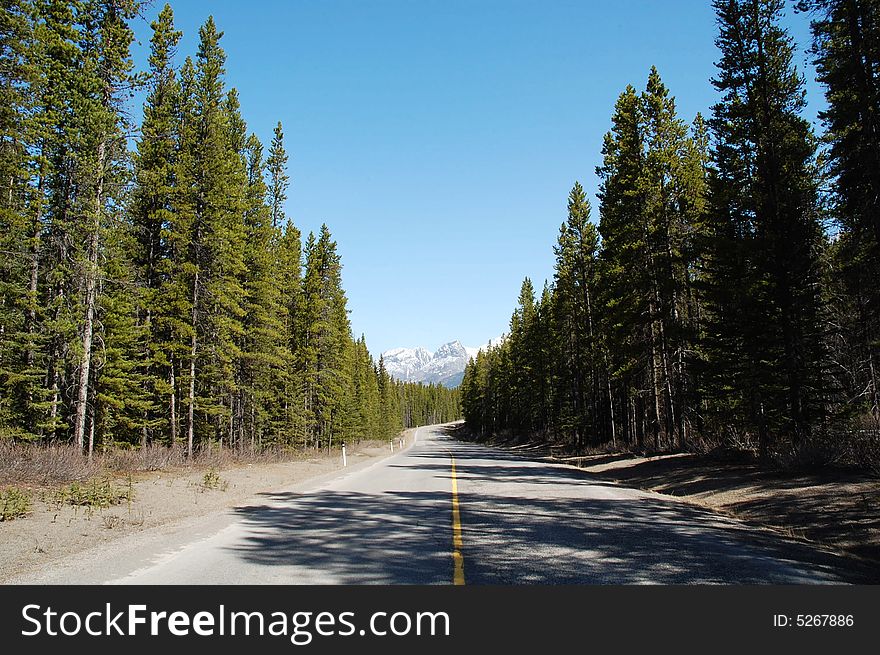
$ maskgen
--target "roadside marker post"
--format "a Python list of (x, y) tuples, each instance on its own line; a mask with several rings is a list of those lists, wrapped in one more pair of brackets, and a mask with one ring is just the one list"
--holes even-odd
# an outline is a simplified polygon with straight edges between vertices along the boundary
[(344, 441), (342, 444), (342, 457), (343, 467), (347, 467), (346, 446), (345, 442)]

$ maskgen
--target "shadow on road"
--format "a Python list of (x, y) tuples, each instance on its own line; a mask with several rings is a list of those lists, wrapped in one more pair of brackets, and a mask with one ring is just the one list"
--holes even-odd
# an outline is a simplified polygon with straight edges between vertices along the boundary
[(341, 584), (447, 584), (452, 576), (450, 517), (443, 510), (449, 503), (449, 494), (425, 492), (393, 492), (373, 494), (324, 490), (308, 494), (288, 493), (265, 494), (266, 504), (240, 507), (235, 510), (251, 529), (251, 533), (235, 550), (245, 561), (265, 565), (296, 565), (322, 572), (327, 582)]
[[(440, 438), (420, 452), (408, 453), (391, 467), (423, 469), (434, 477), (450, 477), (448, 448), (455, 448), (464, 545), (465, 576), (468, 584), (591, 584), (681, 583), (794, 584), (831, 580), (836, 560), (831, 556), (760, 533), (704, 509), (636, 492), (616, 495), (616, 485), (591, 481), (589, 475), (576, 469), (523, 460), (498, 451), (473, 445), (458, 449), (450, 440)], [(449, 584), (452, 578), (451, 492), (389, 491), (382, 493), (324, 490), (306, 494), (282, 493), (264, 495), (265, 503), (236, 509), (249, 528), (248, 535), (233, 549), (243, 560), (263, 565), (296, 565), (324, 572), (324, 581), (345, 584)], [(589, 481), (590, 493), (583, 493)]]

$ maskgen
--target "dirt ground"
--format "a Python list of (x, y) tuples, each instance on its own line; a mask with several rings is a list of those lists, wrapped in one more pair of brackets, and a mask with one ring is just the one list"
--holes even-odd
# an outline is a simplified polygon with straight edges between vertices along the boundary
[[(104, 547), (111, 548), (114, 541), (138, 532), (169, 530), (186, 520), (231, 508), (255, 495), (335, 473), (342, 469), (341, 454), (306, 453), (302, 459), (282, 463), (241, 465), (215, 471), (220, 478), (205, 479), (206, 470), (176, 470), (139, 474), (131, 479), (133, 500), (105, 509), (94, 509), (58, 504), (52, 489), (33, 489), (31, 512), (23, 518), (0, 522), (0, 583), (60, 560), (70, 558), (85, 551)], [(390, 454), (389, 442), (365, 442), (348, 448), (347, 461), (349, 469), (359, 468)], [(128, 490), (129, 476), (117, 476), (115, 483), (118, 488)], [(407, 442), (411, 439), (411, 431), (406, 431)]]
[(624, 485), (676, 496), (682, 499), (735, 517), (751, 524), (768, 527), (788, 537), (856, 559), (863, 569), (876, 572), (874, 582), (880, 582), (880, 480), (866, 474), (845, 470), (832, 470), (809, 474), (772, 471), (763, 468), (750, 458), (723, 459), (707, 455), (673, 455), (654, 457), (637, 457), (630, 455), (598, 455), (586, 457), (556, 459), (577, 466), (589, 474)]

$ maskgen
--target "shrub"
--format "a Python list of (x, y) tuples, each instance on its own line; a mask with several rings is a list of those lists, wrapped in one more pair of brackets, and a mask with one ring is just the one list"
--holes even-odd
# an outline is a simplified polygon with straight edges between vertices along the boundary
[(25, 492), (15, 488), (8, 488), (0, 491), (0, 521), (8, 521), (25, 516), (30, 510), (30, 496)]
[(859, 430), (852, 438), (852, 443), (853, 457), (857, 465), (870, 471), (875, 475), (880, 476), (880, 430), (876, 429), (867, 429), (865, 430)]
[(227, 491), (228, 483), (222, 479), (216, 470), (212, 468), (210, 469), (204, 474), (202, 484), (203, 489), (219, 489), (222, 491)]
[(58, 490), (55, 497), (56, 503), (60, 505), (66, 505), (83, 506), (91, 508), (106, 508), (119, 504), (124, 501), (131, 502), (134, 495), (133, 486), (130, 478), (127, 487), (118, 487), (108, 478), (94, 478), (85, 483), (74, 482)]

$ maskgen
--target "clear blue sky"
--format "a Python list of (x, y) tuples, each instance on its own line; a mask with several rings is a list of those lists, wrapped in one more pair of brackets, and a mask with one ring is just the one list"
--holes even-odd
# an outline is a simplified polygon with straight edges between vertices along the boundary
[[(656, 65), (688, 122), (699, 111), (707, 114), (716, 97), (710, 83), (716, 58), (714, 15), (708, 0), (523, 1), (519, 0), (211, 0), (172, 0), (177, 25), (184, 33), (178, 60), (196, 52), (198, 26), (211, 14), (225, 35), (221, 43), (227, 53), (227, 83), (238, 88), (248, 127), (267, 144), (278, 119), (284, 124), (292, 184), (286, 211), (305, 234), (326, 222), (339, 245), (353, 331), (365, 335), (374, 355), (393, 347), (422, 345), (430, 349), (453, 339), (474, 347), (506, 331), (523, 276), (530, 276), (538, 289), (552, 274), (554, 241), (566, 213), (567, 194), (576, 179), (593, 195), (598, 185), (594, 172), (615, 99), (628, 83), (643, 89), (651, 65)], [(148, 25), (165, 3), (159, 0), (136, 27), (141, 44), (136, 61), (143, 70), (150, 33)], [(789, 11), (788, 23), (800, 45), (807, 43), (807, 18)], [(811, 113), (822, 99), (809, 71)], [(796, 59), (802, 68), (806, 58), (801, 48)]]

